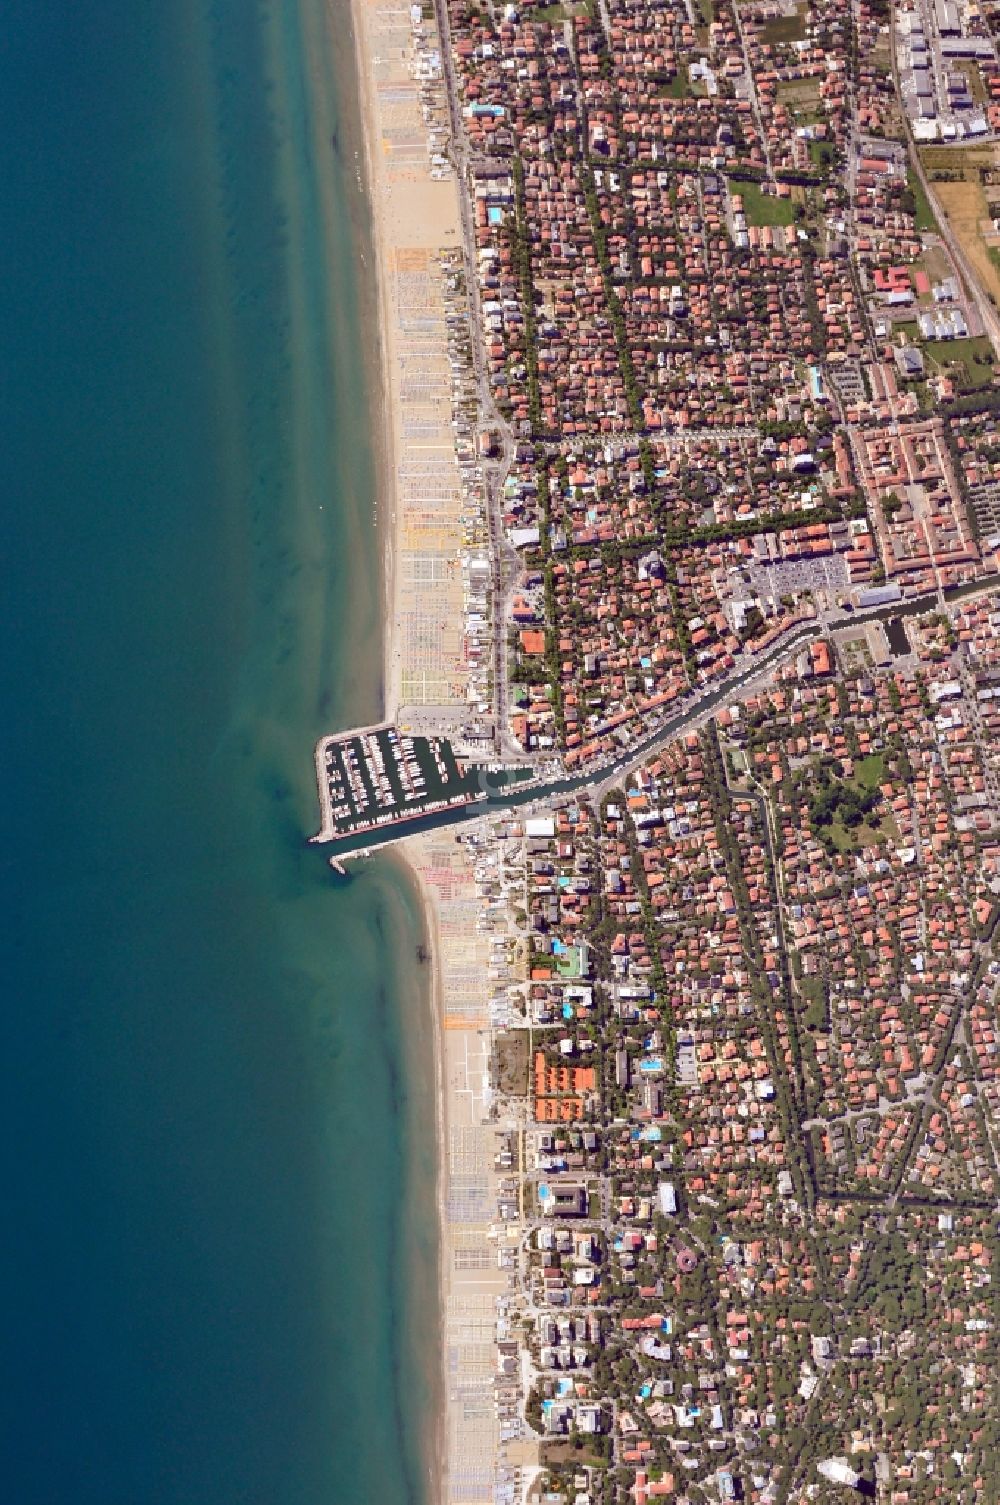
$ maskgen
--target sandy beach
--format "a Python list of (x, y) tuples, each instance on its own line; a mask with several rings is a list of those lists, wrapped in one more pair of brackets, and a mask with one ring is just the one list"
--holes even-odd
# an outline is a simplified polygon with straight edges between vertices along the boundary
[[(461, 560), (463, 497), (452, 424), (452, 379), (446, 326), (446, 278), (460, 253), (459, 187), (452, 176), (432, 171), (430, 132), (445, 119), (443, 85), (421, 78), (421, 54), (438, 42), (426, 21), (422, 36), (414, 36), (408, 9), (391, 0), (351, 0), (367, 158), (366, 171), (377, 265), (381, 365), (380, 522), (385, 545), (385, 717), (414, 732), (457, 729), (466, 707)], [(496, 1300), (506, 1287), (490, 1240), (496, 1207), (495, 1133), (489, 1122), (488, 946), (476, 928), (477, 898), (472, 862), (465, 847), (445, 833), (419, 838), (398, 849), (420, 886), (433, 964), (431, 1020), (439, 1088), (437, 1121), (442, 1325), (440, 1418), (437, 1437), (428, 1449), (432, 1499), (466, 1505), (492, 1500), (499, 1441), (494, 1402)]]
[(439, 94), (443, 119), (443, 87), (417, 78), (421, 50), (410, 25), (409, 10), (385, 0), (351, 0), (366, 154), (365, 170), (377, 263), (381, 368), (380, 519), (385, 540), (385, 717), (415, 731), (457, 720), (465, 708), (462, 584), (458, 561), (462, 545), (460, 479), (454, 443), (443, 258), (457, 258), (461, 249), (457, 183), (452, 176), (433, 177), (425, 105)]

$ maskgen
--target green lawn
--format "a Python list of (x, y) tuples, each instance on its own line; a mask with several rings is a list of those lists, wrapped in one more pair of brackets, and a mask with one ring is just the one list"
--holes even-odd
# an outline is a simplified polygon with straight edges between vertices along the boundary
[[(852, 836), (856, 845), (860, 846), (872, 843), (899, 842), (900, 836), (898, 825), (887, 804), (883, 800), (869, 818), (853, 833), (845, 831), (845, 835)], [(884, 754), (876, 753), (864, 756), (856, 762), (851, 782), (862, 792), (867, 794), (880, 788), (888, 779)]]
[(566, 3), (553, 3), (527, 14), (527, 19), (540, 22), (549, 22), (553, 24), (559, 24), (578, 15), (587, 15), (588, 7), (584, 0), (577, 0), (577, 4), (570, 0), (566, 0)]
[(658, 97), (668, 97), (676, 99), (682, 99), (692, 96), (694, 92), (690, 84), (686, 66), (682, 64), (668, 84), (660, 86), (657, 90)]
[(825, 141), (813, 140), (808, 143), (809, 155), (814, 166), (823, 173), (830, 170), (835, 160), (835, 150), (832, 144)]
[(564, 952), (553, 957), (557, 971), (562, 978), (575, 979), (581, 977), (581, 953), (579, 947), (570, 947)]
[(916, 230), (920, 232), (928, 231), (933, 232), (938, 232), (937, 222), (921, 183), (914, 173), (910, 172), (907, 179), (907, 186), (914, 199), (915, 209), (914, 213)]
[(831, 841), (836, 849), (843, 854), (857, 851), (867, 846), (880, 845), (888, 841), (899, 842), (899, 829), (892, 814), (886, 814), (876, 825), (865, 821), (853, 828), (845, 827), (839, 816), (835, 817), (829, 828)]
[(730, 192), (742, 196), (744, 211), (748, 224), (758, 226), (787, 226), (793, 223), (795, 215), (795, 204), (789, 199), (780, 199), (763, 193), (757, 182), (740, 180), (730, 180)]
[[(899, 841), (899, 830), (892, 813), (882, 801), (876, 799), (874, 809), (868, 811), (857, 824), (847, 824), (844, 817), (859, 800), (872, 796), (886, 780), (886, 767), (884, 755), (875, 753), (859, 758), (849, 779), (835, 782), (830, 791), (844, 790), (843, 797), (836, 796), (831, 819), (822, 822), (819, 835), (841, 854), (858, 851), (864, 847)], [(819, 803), (829, 806), (831, 802), (829, 794), (820, 796)]]
[(958, 69), (966, 74), (969, 80), (970, 90), (974, 101), (977, 106), (984, 107), (988, 106), (989, 96), (979, 66), (974, 62), (957, 63)]
[(808, 1029), (823, 1029), (827, 1024), (826, 984), (821, 976), (802, 977), (798, 983), (798, 991), (805, 1007), (803, 1021)]
[(860, 791), (869, 792), (881, 786), (886, 778), (885, 760), (883, 754), (870, 754), (858, 760), (854, 767), (854, 773), (851, 781)]
[(925, 356), (941, 370), (945, 370), (950, 366), (959, 366), (963, 369), (958, 377), (959, 385), (967, 390), (980, 388), (990, 385), (993, 379), (994, 370), (992, 346), (987, 336), (958, 340), (929, 342), (924, 346)]

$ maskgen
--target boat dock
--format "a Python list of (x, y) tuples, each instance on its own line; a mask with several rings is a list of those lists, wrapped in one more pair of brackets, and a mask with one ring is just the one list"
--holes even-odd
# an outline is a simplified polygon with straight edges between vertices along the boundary
[(406, 735), (390, 722), (320, 739), (315, 750), (317, 784), (322, 815), (321, 828), (312, 841), (356, 844), (359, 838), (374, 836), (379, 844), (396, 834), (393, 828), (407, 826), (422, 818), (445, 815), (486, 799), (490, 790), (482, 777), (489, 770), (461, 763), (447, 738)]

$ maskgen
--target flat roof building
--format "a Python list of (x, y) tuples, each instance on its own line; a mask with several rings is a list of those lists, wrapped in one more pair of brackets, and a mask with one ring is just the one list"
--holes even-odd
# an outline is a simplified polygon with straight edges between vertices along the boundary
[(957, 5), (951, 0), (935, 0), (935, 14), (938, 30), (942, 38), (959, 35), (961, 30)]

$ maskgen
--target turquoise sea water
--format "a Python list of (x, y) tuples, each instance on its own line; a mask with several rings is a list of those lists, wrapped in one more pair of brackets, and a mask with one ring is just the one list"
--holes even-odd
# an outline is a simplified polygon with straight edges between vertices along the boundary
[[(5, 1310), (0, 1431), (0, 1497), (17, 1505), (357, 1505), (425, 1499), (425, 1450), (435, 1368), (432, 1088), (416, 896), (398, 870), (382, 863), (335, 887), (320, 853), (301, 840), (317, 821), (310, 754), (314, 736), (379, 709), (379, 540), (372, 521), (371, 380), (361, 356), (370, 291), (356, 265), (366, 226), (354, 165), (356, 123), (346, 78), (329, 74), (320, 42), (324, 0), (100, 0), (11, 0), (0, 47), (0, 420), (5, 461), (0, 509), (0, 576), (3, 590), (0, 1049), (0, 1264)], [(351, 54), (339, 22), (341, 67)]]

